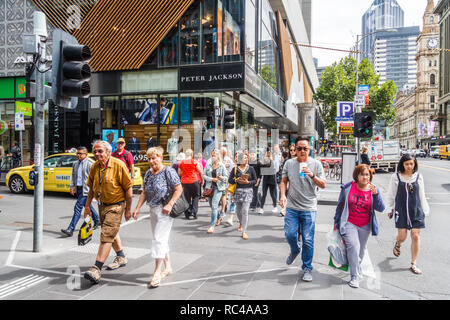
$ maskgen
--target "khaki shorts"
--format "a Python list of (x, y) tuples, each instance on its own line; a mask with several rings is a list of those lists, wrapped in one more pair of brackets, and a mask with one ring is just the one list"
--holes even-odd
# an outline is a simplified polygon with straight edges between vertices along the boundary
[(101, 232), (100, 241), (103, 243), (113, 243), (115, 238), (118, 234), (122, 219), (122, 218), (126, 204), (124, 203), (120, 205), (113, 205), (107, 206), (99, 205), (99, 215), (101, 227)]

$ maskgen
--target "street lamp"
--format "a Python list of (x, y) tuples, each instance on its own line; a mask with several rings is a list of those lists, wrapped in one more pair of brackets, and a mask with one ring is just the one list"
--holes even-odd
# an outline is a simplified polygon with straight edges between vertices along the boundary
[[(359, 56), (360, 50), (359, 46), (361, 41), (371, 35), (381, 32), (397, 32), (398, 30), (394, 28), (389, 28), (391, 29), (382, 29), (376, 30), (367, 34), (357, 35), (356, 44), (355, 42), (356, 54), (356, 84), (355, 95), (358, 95), (359, 83)], [(357, 161), (359, 164), (360, 160), (360, 140), (357, 136), (356, 138), (357, 150)], [(355, 106), (356, 107), (354, 111), (354, 113), (361, 112), (360, 108)]]

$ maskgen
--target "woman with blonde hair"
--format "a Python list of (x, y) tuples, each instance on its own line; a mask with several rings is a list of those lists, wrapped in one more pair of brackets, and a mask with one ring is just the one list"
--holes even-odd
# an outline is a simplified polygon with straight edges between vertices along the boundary
[[(140, 209), (145, 201), (150, 208), (150, 218), (152, 233), (151, 257), (155, 259), (155, 268), (151, 282), (149, 283), (149, 287), (154, 288), (158, 287), (162, 278), (173, 273), (169, 257), (169, 245), (168, 241), (173, 222), (173, 218), (169, 216), (173, 206), (182, 194), (183, 190), (179, 177), (173, 168), (164, 166), (163, 161), (163, 156), (164, 150), (160, 147), (154, 147), (147, 150), (148, 161), (151, 168), (145, 173), (143, 190), (139, 198), (138, 203), (133, 213), (133, 217), (136, 221), (140, 213)], [(163, 201), (167, 193), (172, 195), (168, 203), (164, 205)], [(164, 271), (161, 272), (163, 261), (165, 266)]]
[(208, 230), (208, 234), (212, 234), (214, 231), (214, 227), (220, 223), (219, 219), (221, 219), (219, 211), (219, 204), (223, 195), (227, 188), (228, 184), (228, 173), (225, 166), (222, 162), (222, 160), (219, 152), (213, 152), (212, 155), (211, 160), (207, 163), (203, 174), (203, 178), (205, 182), (205, 192), (212, 190), (212, 194), (208, 196), (210, 200), (211, 208), (211, 220), (210, 225)]

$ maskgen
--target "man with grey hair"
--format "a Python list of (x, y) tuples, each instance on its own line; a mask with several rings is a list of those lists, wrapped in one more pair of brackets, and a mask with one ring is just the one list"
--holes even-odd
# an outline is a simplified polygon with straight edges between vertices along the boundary
[[(73, 163), (72, 174), (72, 178), (70, 184), (70, 195), (76, 195), (77, 199), (74, 209), (74, 213), (71, 221), (67, 229), (61, 229), (61, 232), (70, 238), (72, 236), (81, 215), (81, 213), (86, 202), (89, 190), (89, 188), (86, 184), (87, 179), (89, 175), (90, 170), (92, 166), (92, 162), (88, 158), (88, 152), (86, 147), (78, 147), (76, 153), (78, 159), (79, 160)], [(92, 213), (94, 224), (94, 230), (98, 228), (100, 224), (100, 222), (98, 214), (91, 204), (90, 208)]]
[(94, 197), (98, 200), (101, 228), (100, 243), (95, 264), (83, 276), (95, 284), (99, 282), (103, 265), (110, 253), (111, 247), (114, 249), (117, 255), (112, 263), (107, 266), (110, 271), (127, 265), (127, 259), (123, 251), (119, 233), (122, 217), (125, 210), (125, 219), (128, 221), (131, 217), (132, 195), (132, 188), (133, 184), (127, 167), (124, 162), (111, 156), (112, 148), (108, 142), (96, 140), (93, 145), (93, 153), (97, 161), (92, 165), (86, 185), (90, 188), (85, 206), (84, 218), (91, 214), (90, 206)]

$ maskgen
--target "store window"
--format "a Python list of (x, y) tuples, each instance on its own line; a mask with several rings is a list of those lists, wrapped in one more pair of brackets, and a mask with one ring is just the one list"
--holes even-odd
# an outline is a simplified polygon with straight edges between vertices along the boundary
[(108, 141), (111, 145), (114, 152), (117, 148), (117, 140), (122, 134), (118, 131), (119, 125), (119, 108), (120, 102), (119, 97), (115, 96), (110, 97), (101, 97), (101, 108), (102, 130), (102, 134), (101, 136), (103, 140)]
[[(203, 0), (202, 18), (201, 22), (202, 26), (202, 63), (209, 63), (218, 62), (219, 60), (218, 50), (219, 46), (218, 27), (218, 16), (219, 18), (218, 9), (218, 0)], [(221, 8), (220, 11), (221, 14)]]
[(224, 61), (242, 61), (242, 54), (244, 50), (242, 50), (243, 45), (244, 25), (244, 0), (223, 0), (223, 47)]
[(178, 56), (177, 52), (178, 44), (178, 23), (169, 33), (164, 39), (161, 43), (159, 50), (160, 56), (160, 66), (170, 66), (177, 65), (178, 61)]
[(245, 5), (246, 5), (245, 12), (246, 17), (245, 20), (245, 61), (252, 69), (256, 69), (256, 8), (254, 4), (253, 0), (246, 0)]
[(199, 50), (200, 32), (200, 4), (199, 1), (196, 5), (195, 3), (180, 20), (180, 60), (181, 64), (196, 64), (200, 63), (199, 58), (200, 54)]
[(123, 136), (127, 144), (126, 148), (133, 154), (134, 161), (143, 171), (147, 165), (148, 167), (146, 153), (147, 149), (158, 145), (158, 95), (144, 95), (140, 96), (123, 96), (121, 105), (122, 123), (121, 128), (123, 132)]

